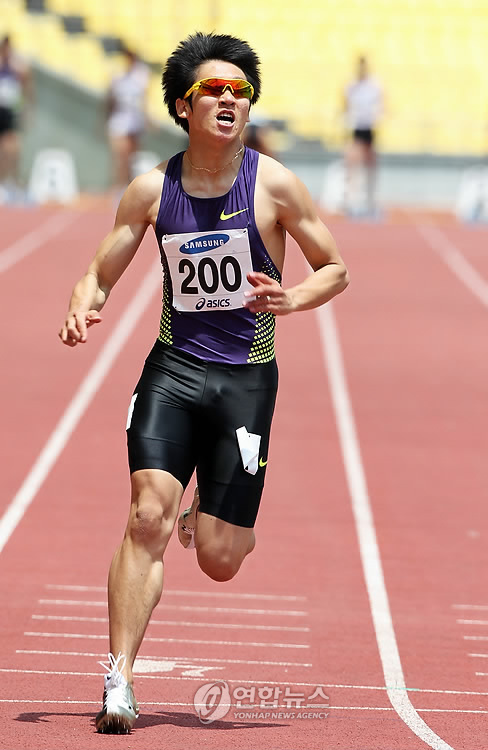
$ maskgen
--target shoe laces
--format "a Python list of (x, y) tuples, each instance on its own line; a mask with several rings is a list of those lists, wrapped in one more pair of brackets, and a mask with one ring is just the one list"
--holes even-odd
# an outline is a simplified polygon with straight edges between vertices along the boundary
[(119, 653), (116, 659), (112, 653), (108, 653), (108, 665), (103, 662), (99, 662), (100, 665), (106, 669), (108, 674), (104, 675), (106, 687), (113, 688), (126, 685), (127, 683), (126, 679), (122, 673), (126, 663), (126, 656), (120, 652)]

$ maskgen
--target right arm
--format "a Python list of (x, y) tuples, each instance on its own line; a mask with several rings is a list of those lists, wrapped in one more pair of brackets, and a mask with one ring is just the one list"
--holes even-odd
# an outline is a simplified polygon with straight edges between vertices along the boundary
[(64, 344), (72, 347), (87, 341), (87, 329), (92, 325), (101, 321), (100, 311), (105, 304), (112, 289), (130, 263), (138, 249), (150, 222), (151, 208), (158, 195), (156, 187), (157, 181), (150, 173), (135, 179), (127, 189), (119, 205), (113, 229), (101, 243), (94, 258), (83, 276), (74, 287), (64, 323), (59, 333), (59, 337)]

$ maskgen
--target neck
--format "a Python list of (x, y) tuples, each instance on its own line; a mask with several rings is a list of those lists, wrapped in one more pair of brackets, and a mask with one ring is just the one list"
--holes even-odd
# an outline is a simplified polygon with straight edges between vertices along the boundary
[(189, 168), (192, 172), (201, 174), (203, 173), (209, 175), (229, 172), (239, 167), (244, 153), (244, 147), (240, 140), (238, 139), (224, 148), (220, 147), (209, 148), (209, 146), (190, 144), (186, 152), (186, 160)]

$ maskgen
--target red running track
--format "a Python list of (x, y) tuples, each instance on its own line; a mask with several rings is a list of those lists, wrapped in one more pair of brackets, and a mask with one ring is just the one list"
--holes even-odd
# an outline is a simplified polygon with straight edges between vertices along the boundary
[[(129, 502), (124, 427), (131, 390), (159, 326), (159, 275), (138, 297), (148, 303), (127, 309), (158, 253), (151, 236), (113, 294), (101, 325), (92, 329), (88, 345), (69, 351), (56, 338), (70, 290), (111, 222), (111, 211), (97, 205), (69, 209), (1, 210), (0, 285), (2, 304), (2, 464), (0, 589), (2, 749), (139, 748), (205, 746), (219, 750), (259, 747), (276, 750), (415, 750), (425, 748), (485, 749), (488, 685), (487, 511), (485, 501), (488, 472), (485, 459), (487, 362), (481, 355), (488, 311), (486, 231), (410, 216), (391, 218), (380, 225), (329, 221), (351, 272), (352, 285), (329, 309), (278, 320), (278, 357), (281, 381), (265, 495), (257, 526), (258, 545), (234, 582), (216, 585), (199, 571), (192, 555), (173, 539), (168, 550), (165, 594), (155, 614), (139, 657), (136, 690), (142, 713), (130, 737), (99, 737), (93, 727), (102, 687), (100, 661), (108, 650), (105, 584), (110, 557), (123, 531)], [(229, 683), (233, 704), (225, 716), (205, 726), (198, 720), (193, 701), (197, 688), (217, 680)], [(290, 242), (284, 282), (290, 284), (304, 275), (303, 258)]]

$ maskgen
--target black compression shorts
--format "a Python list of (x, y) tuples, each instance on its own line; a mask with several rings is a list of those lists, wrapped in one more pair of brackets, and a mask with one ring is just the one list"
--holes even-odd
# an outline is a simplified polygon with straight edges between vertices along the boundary
[[(135, 389), (129, 414), (127, 435), (130, 471), (157, 469), (168, 471), (186, 487), (196, 467), (200, 499), (200, 510), (235, 525), (252, 528), (255, 522), (263, 488), (268, 454), (269, 438), (278, 382), (278, 373), (275, 359), (268, 363), (231, 365), (208, 362), (157, 341), (147, 359), (140, 379)], [(258, 471), (253, 475), (244, 470), (235, 429), (243, 426), (250, 432), (261, 436)]]
[(0, 136), (4, 134), (15, 130), (18, 128), (18, 124), (16, 116), (12, 109), (0, 106)]
[(372, 146), (374, 142), (374, 131), (370, 128), (358, 128), (353, 131), (353, 137), (356, 142), (362, 143), (367, 146)]

